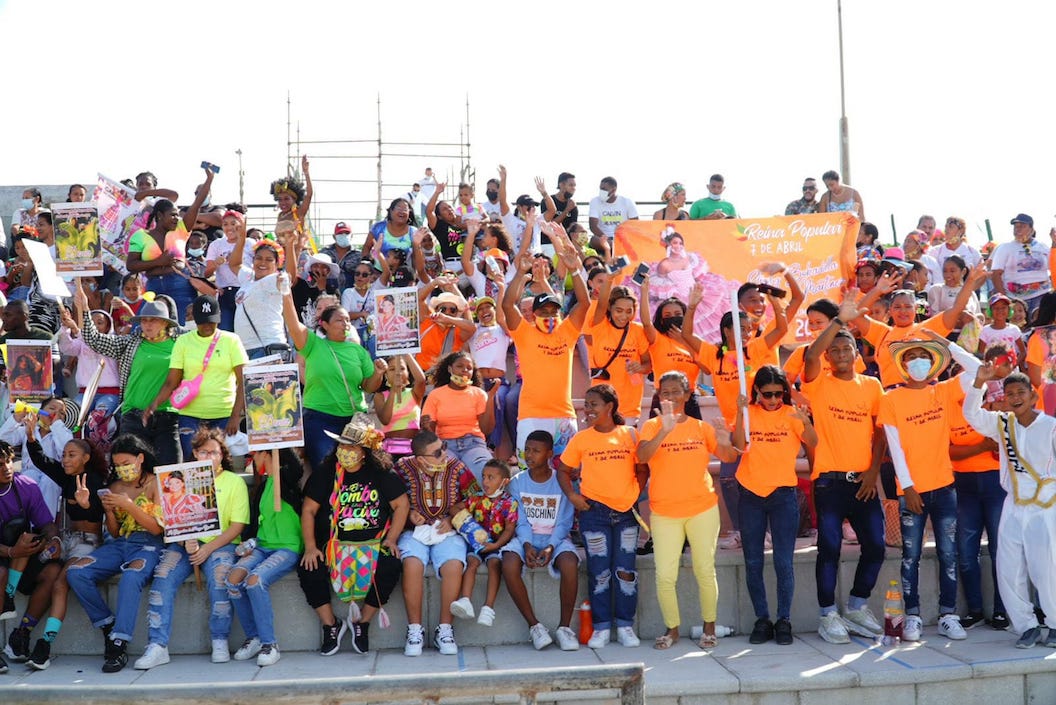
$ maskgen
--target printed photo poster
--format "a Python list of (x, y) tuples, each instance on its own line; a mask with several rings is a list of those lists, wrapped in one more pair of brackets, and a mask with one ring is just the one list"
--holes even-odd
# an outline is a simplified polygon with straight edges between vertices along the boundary
[(1041, 372), (1041, 387), (1039, 391), (1041, 395), (1045, 413), (1049, 415), (1056, 415), (1056, 326), (1043, 326), (1034, 328), (1028, 344), (1027, 361), (1031, 362), (1038, 357), (1032, 354), (1032, 349), (1039, 345), (1042, 353)]
[(54, 395), (54, 382), (50, 340), (18, 340), (10, 339), (6, 342), (7, 348), (8, 387), (11, 399), (15, 399), (39, 404)]
[(221, 531), (216, 495), (212, 460), (161, 466), (155, 470), (164, 523), (164, 541), (168, 543), (219, 535)]
[(619, 225), (615, 237), (615, 253), (630, 259), (623, 283), (639, 294), (641, 289), (631, 278), (640, 262), (649, 265), (649, 309), (655, 313), (660, 302), (673, 297), (685, 302), (695, 284), (703, 288), (703, 298), (695, 313), (694, 332), (705, 341), (719, 341), (719, 321), (730, 306), (730, 294), (745, 282), (765, 283), (787, 290), (788, 286), (783, 275), (767, 276), (759, 268), (766, 263), (783, 263), (805, 293), (806, 300), (791, 323), (784, 344), (794, 344), (808, 341), (805, 311), (808, 305), (822, 297), (838, 302), (842, 299), (841, 289), (851, 280), (856, 259), (855, 243), (860, 222), (850, 213), (827, 213), (796, 216), (715, 220), (671, 221), (630, 220)]
[(56, 272), (61, 276), (101, 276), (103, 272), (97, 207), (95, 203), (59, 203), (52, 206), (54, 225), (56, 256)]
[(302, 403), (298, 364), (278, 364), (274, 365), (254, 365), (244, 367), (243, 372), (248, 443), (251, 451), (304, 446), (304, 433), (302, 421)]
[(418, 290), (414, 287), (381, 289), (375, 292), (374, 330), (376, 338), (376, 355), (380, 357), (403, 354), (416, 354), (420, 352), (420, 327), (418, 301)]
[(98, 179), (93, 198), (97, 207), (99, 229), (103, 263), (125, 274), (127, 270), (125, 266), (127, 255), (127, 243), (133, 232), (145, 224), (148, 212), (135, 199), (135, 189), (98, 173)]

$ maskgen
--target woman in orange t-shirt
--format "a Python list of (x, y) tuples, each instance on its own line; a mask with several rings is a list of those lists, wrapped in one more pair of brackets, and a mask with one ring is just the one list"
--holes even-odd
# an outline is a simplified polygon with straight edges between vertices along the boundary
[(491, 393), (486, 393), (469, 353), (461, 351), (449, 354), (438, 363), (435, 379), (436, 387), (426, 398), (419, 427), (433, 432), (446, 443), (447, 452), (465, 464), (480, 483), (484, 465), (494, 457), (486, 444), (486, 435), (492, 431), (495, 423), (494, 402), (497, 385), (492, 387)]
[[(558, 482), (571, 504), (579, 510), (579, 526), (585, 543), (589, 589), (594, 631), (587, 645), (591, 648), (602, 648), (610, 640), (611, 615), (615, 614), (617, 638), (623, 646), (639, 646), (639, 640), (633, 629), (637, 605), (638, 579), (636, 568), (636, 549), (639, 529), (633, 509), (645, 480), (645, 468), (636, 463), (637, 434), (633, 428), (625, 425), (619, 410), (619, 398), (611, 385), (600, 384), (587, 390), (584, 396), (584, 411), (589, 427), (574, 435), (561, 455)], [(578, 468), (580, 479), (579, 491), (573, 488), (572, 479)]]
[[(748, 409), (749, 428), (746, 433), (743, 410), (737, 414), (733, 434), (733, 447), (744, 453), (737, 475), (740, 495), (742, 549), (745, 561), (746, 583), (757, 619), (749, 643), (760, 644), (775, 638), (779, 645), (792, 644), (790, 613), (794, 587), (793, 558), (799, 515), (796, 493), (797, 480), (795, 465), (801, 442), (812, 448), (817, 444), (817, 435), (805, 412), (791, 405), (791, 389), (784, 372), (776, 366), (766, 365), (757, 370), (752, 386), (752, 405), (745, 396), (738, 397), (738, 409)], [(777, 579), (777, 622), (771, 623), (763, 575), (765, 536), (768, 526), (772, 537), (774, 566)]]
[(644, 388), (643, 377), (651, 371), (649, 346), (642, 324), (633, 320), (637, 312), (638, 300), (627, 286), (613, 286), (613, 275), (605, 274), (601, 283), (598, 299), (591, 322), (589, 352), (592, 384), (607, 382), (617, 391), (621, 406), (618, 410), (630, 426), (638, 427)]
[[(691, 290), (688, 303), (673, 297), (660, 301), (654, 313), (650, 317), (650, 278), (646, 274), (641, 285), (640, 318), (648, 342), (654, 381), (658, 380), (669, 371), (678, 370), (690, 380), (691, 393), (684, 409), (686, 415), (697, 419), (701, 418), (699, 397), (695, 390), (701, 369), (695, 359), (700, 347), (700, 340), (693, 335), (693, 331), (684, 328), (687, 311), (699, 304), (702, 296), (702, 287), (696, 286)], [(660, 414), (660, 400), (658, 392), (653, 395), (650, 416)]]

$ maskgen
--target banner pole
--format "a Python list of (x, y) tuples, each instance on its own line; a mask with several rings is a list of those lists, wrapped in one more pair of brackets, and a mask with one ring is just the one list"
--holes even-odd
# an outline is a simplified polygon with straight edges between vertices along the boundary
[[(735, 340), (738, 378), (740, 394), (747, 397), (747, 381), (743, 356), (744, 346), (741, 333), (740, 318), (740, 309), (736, 290), (730, 293), (733, 330)], [(749, 430), (749, 420), (748, 409), (744, 408), (743, 413), (746, 446), (748, 444)]]

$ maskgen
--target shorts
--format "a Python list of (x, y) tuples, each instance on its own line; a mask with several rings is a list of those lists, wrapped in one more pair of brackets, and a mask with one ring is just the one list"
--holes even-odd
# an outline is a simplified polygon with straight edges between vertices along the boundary
[(27, 563), (17, 586), (17, 591), (28, 597), (32, 595), (37, 586), (39, 575), (43, 568), (50, 564), (55, 563), (61, 565), (62, 561), (59, 559), (53, 559), (42, 563), (39, 559), (37, 555), (32, 555)]
[(494, 560), (501, 560), (502, 549), (489, 553), (482, 556), (479, 554), (468, 552), (467, 555), (467, 564), (470, 557), (475, 557), (481, 564), (486, 564)]
[(65, 530), (59, 534), (62, 544), (62, 550), (61, 557), (64, 562), (71, 559), (85, 557), (91, 554), (101, 543), (101, 539), (97, 536), (88, 532)]
[[(557, 545), (549, 563), (546, 567), (550, 576), (556, 579), (560, 579), (560, 574), (555, 565), (557, 557), (565, 553), (571, 553), (576, 557), (577, 563), (581, 560), (575, 547), (567, 537)], [(514, 553), (520, 557), (523, 561), (525, 558), (523, 542), (519, 538), (515, 537), (500, 550), (504, 554), (508, 552)], [(522, 570), (522, 575), (527, 572), (528, 568), (525, 564)]]
[(406, 531), (399, 537), (397, 545), (400, 551), (401, 559), (416, 558), (422, 562), (423, 566), (428, 566), (431, 562), (438, 577), (440, 567), (450, 560), (458, 560), (465, 569), (466, 562), (467, 544), (457, 532), (446, 538), (438, 544), (432, 545), (427, 545), (414, 538), (411, 531)]

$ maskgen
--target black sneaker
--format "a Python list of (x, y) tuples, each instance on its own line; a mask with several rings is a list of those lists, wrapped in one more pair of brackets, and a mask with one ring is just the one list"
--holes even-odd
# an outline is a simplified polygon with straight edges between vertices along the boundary
[(643, 546), (636, 548), (636, 555), (651, 555), (654, 551), (652, 538), (649, 538)]
[(14, 619), (17, 615), (17, 611), (15, 605), (13, 596), (5, 593), (4, 594), (2, 611), (0, 611), (0, 621)]
[(350, 624), (352, 632), (353, 640), (352, 646), (355, 651), (360, 654), (366, 654), (369, 650), (368, 633), (369, 623), (359, 622), (355, 622)]
[(23, 627), (19, 627), (11, 631), (9, 636), (8, 643), (3, 652), (16, 663), (23, 663), (28, 659), (29, 651), (30, 629)]
[(6, 674), (8, 671), (8, 665), (2, 656), (0, 656), (0, 674)]
[(749, 638), (749, 643), (754, 644), (761, 644), (773, 639), (775, 634), (774, 629), (774, 624), (766, 617), (757, 619)]
[(127, 641), (120, 639), (108, 640), (102, 670), (105, 673), (115, 673), (121, 671), (127, 664), (128, 659), (127, 654)]
[(999, 612), (995, 612), (989, 621), (990, 626), (995, 630), (1002, 631), (1008, 630), (1010, 626), (1010, 622), (1006, 614)]
[(321, 655), (326, 656), (330, 656), (336, 654), (340, 648), (341, 641), (347, 628), (343, 622), (339, 625), (336, 621), (334, 625), (322, 625), (322, 638)]
[(985, 622), (984, 614), (981, 612), (971, 612), (960, 618), (960, 623), (963, 629), (969, 630)]
[(788, 619), (779, 619), (774, 626), (774, 630), (775, 640), (778, 645), (790, 645), (793, 643), (792, 630), (790, 622)]
[(50, 664), (50, 643), (44, 639), (38, 639), (28, 660), (27, 664), (32, 668), (38, 670), (45, 670)]

